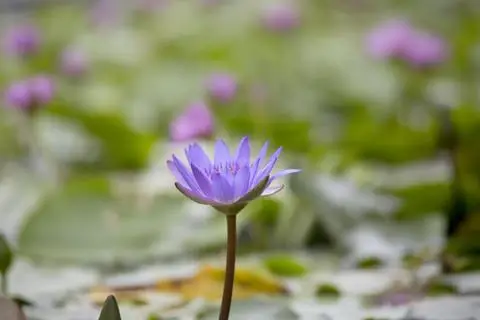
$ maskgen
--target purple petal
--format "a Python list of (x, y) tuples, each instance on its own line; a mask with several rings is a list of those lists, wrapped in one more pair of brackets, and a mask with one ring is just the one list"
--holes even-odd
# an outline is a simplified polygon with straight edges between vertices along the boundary
[(275, 194), (281, 191), (284, 187), (284, 185), (280, 185), (280, 186), (273, 187), (269, 187), (262, 192), (261, 196), (270, 196)]
[(251, 186), (254, 182), (255, 181), (258, 170), (261, 161), (260, 157), (259, 159), (258, 157), (252, 165), (250, 171), (250, 184)]
[(211, 167), (211, 162), (209, 158), (202, 148), (201, 146), (196, 143), (190, 145), (185, 151), (187, 158), (191, 165), (193, 163), (200, 169), (207, 169)]
[(258, 174), (255, 180), (256, 183), (258, 183), (258, 181), (269, 175), (273, 169), (274, 165), (275, 165), (282, 150), (282, 146), (275, 151), (275, 152), (270, 158), (268, 163), (267, 164)]
[(271, 180), (277, 179), (277, 178), (291, 174), (297, 173), (302, 171), (299, 169), (284, 169), (286, 170), (282, 170), (276, 173), (271, 176)]
[(189, 171), (178, 158), (174, 155), (173, 156), (173, 162), (179, 172), (185, 181), (188, 187), (193, 191), (199, 193), (201, 193), (200, 189), (197, 184), (196, 181), (192, 175)]
[(220, 139), (216, 142), (215, 147), (214, 165), (224, 164), (230, 161), (231, 159), (228, 147), (224, 141)]
[(177, 183), (179, 182), (175, 183), (175, 187), (184, 195), (191, 200), (200, 204), (209, 205), (219, 205), (219, 204), (212, 200), (208, 199), (202, 195), (191, 190), (183, 186), (179, 183)]
[(266, 156), (268, 149), (269, 143), (267, 142), (269, 141), (265, 142), (260, 151), (258, 157), (259, 160), (260, 158), (260, 163), (262, 163), (262, 162)]
[(226, 203), (230, 203), (233, 199), (234, 192), (233, 191), (233, 187), (228, 183), (227, 179), (220, 174), (214, 174), (212, 177), (212, 189), (215, 197), (219, 202)]
[(167, 166), (175, 178), (177, 182), (183, 185), (183, 186), (187, 186), (188, 184), (178, 170), (174, 163), (170, 160), (167, 161)]
[(243, 137), (238, 147), (236, 155), (236, 160), (237, 164), (241, 166), (245, 166), (249, 164), (250, 160), (250, 145), (248, 137)]
[(256, 162), (254, 164), (254, 168), (252, 168), (251, 173), (250, 180), (251, 178), (251, 184), (254, 184), (257, 180), (258, 175), (260, 166), (266, 156), (268, 148), (269, 143), (268, 142), (265, 142), (260, 151)]
[(238, 204), (245, 203), (247, 203), (253, 200), (261, 195), (262, 193), (266, 188), (269, 182), (269, 176), (264, 177), (266, 178), (261, 179), (259, 183), (252, 188), (244, 195), (239, 199), (235, 202)]
[(243, 166), (237, 173), (234, 179), (234, 186), (233, 184), (234, 192), (234, 198), (236, 199), (244, 195), (249, 189), (250, 183), (250, 170), (248, 166)]
[(213, 193), (210, 180), (209, 179), (196, 165), (192, 163), (191, 166), (193, 175), (196, 180), (197, 183), (204, 195), (205, 195), (209, 198), (213, 198)]

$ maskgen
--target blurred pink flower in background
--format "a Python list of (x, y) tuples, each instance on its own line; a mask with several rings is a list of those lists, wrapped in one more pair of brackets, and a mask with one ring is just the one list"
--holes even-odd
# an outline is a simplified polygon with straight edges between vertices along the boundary
[(439, 37), (422, 32), (417, 32), (410, 40), (409, 45), (404, 49), (403, 58), (415, 66), (424, 67), (440, 63), (447, 59), (449, 54), (446, 43)]
[(18, 56), (22, 57), (31, 55), (36, 53), (40, 46), (41, 42), (41, 38), (40, 33), (36, 27), (32, 25), (27, 24), (13, 27), (6, 32), (3, 39), (3, 48), (5, 52), (9, 55), (14, 56)]
[(170, 137), (172, 141), (179, 142), (187, 141), (198, 138), (207, 138), (212, 136), (214, 128), (214, 121), (212, 113), (206, 104), (202, 102), (195, 102), (188, 106), (183, 113), (171, 122), (170, 127)]
[(50, 102), (53, 98), (55, 89), (53, 81), (49, 76), (42, 75), (13, 83), (5, 90), (4, 95), (6, 106), (26, 111), (30, 111), (44, 106)]
[(404, 20), (397, 19), (395, 20), (391, 20), (377, 27), (369, 33), (366, 40), (367, 50), (370, 55), (375, 58), (380, 59), (398, 58), (402, 56), (405, 48), (409, 43), (415, 31), (409, 23)]
[(44, 105), (49, 103), (53, 98), (55, 88), (54, 85), (53, 80), (49, 77), (45, 75), (38, 75), (28, 80), (28, 83), (33, 101), (37, 105)]
[(97, 0), (93, 5), (91, 9), (91, 20), (94, 25), (99, 26), (103, 26), (114, 25), (119, 19), (120, 11), (118, 2), (111, 0)]
[(424, 67), (443, 62), (448, 56), (448, 50), (445, 42), (441, 38), (416, 29), (405, 20), (398, 19), (391, 20), (382, 24), (369, 33), (366, 39), (367, 52), (374, 58), (379, 59), (399, 59), (417, 67)]
[(235, 97), (237, 90), (237, 82), (235, 78), (231, 75), (227, 73), (213, 73), (209, 78), (207, 82), (207, 89), (210, 96), (217, 101), (224, 103), (230, 102)]
[(291, 3), (287, 2), (279, 2), (277, 3), (271, 4), (263, 9), (262, 16), (262, 22), (266, 28), (272, 31), (287, 31), (292, 29), (296, 27), (300, 24), (300, 13), (298, 8)]
[(69, 76), (74, 77), (79, 77), (85, 74), (88, 69), (89, 63), (87, 58), (84, 52), (76, 48), (72, 47), (65, 49), (62, 53), (60, 61), (60, 66), (63, 73)]
[(4, 93), (5, 99), (5, 103), (7, 107), (11, 107), (19, 109), (26, 110), (32, 105), (32, 100), (30, 90), (28, 85), (26, 81), (19, 81), (21, 82), (16, 82), (12, 84), (6, 89)]

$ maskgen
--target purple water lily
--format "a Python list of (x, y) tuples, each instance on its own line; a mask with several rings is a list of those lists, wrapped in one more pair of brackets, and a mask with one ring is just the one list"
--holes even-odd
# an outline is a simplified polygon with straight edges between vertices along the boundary
[(5, 102), (7, 107), (11, 107), (25, 111), (32, 112), (49, 104), (54, 97), (55, 87), (53, 80), (51, 77), (44, 75), (38, 75), (33, 77), (12, 83), (11, 85), (7, 87), (4, 93)]
[(272, 186), (273, 181), (283, 176), (299, 172), (299, 169), (288, 169), (280, 171), (272, 175), (272, 171), (280, 155), (282, 148), (277, 149), (265, 163), (268, 146), (268, 142), (263, 145), (257, 158), (251, 163), (251, 150), (248, 137), (243, 137), (237, 149), (236, 155), (232, 156), (226, 143), (221, 139), (216, 142), (214, 160), (210, 160), (200, 145), (196, 143), (190, 145), (185, 149), (188, 165), (183, 164), (175, 155), (166, 163), (176, 180), (175, 185), (178, 190), (187, 197), (200, 204), (209, 205), (226, 214), (237, 214), (251, 201), (260, 196), (269, 196), (275, 194), (283, 189), (283, 185)]

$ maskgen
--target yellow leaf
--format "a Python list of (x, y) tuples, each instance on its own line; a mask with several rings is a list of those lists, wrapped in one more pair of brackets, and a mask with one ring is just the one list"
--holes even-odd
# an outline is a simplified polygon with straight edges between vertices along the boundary
[[(111, 294), (115, 295), (118, 301), (123, 302), (138, 303), (142, 303), (147, 300), (146, 295), (149, 292), (161, 292), (179, 295), (186, 300), (201, 298), (211, 301), (218, 301), (221, 297), (223, 287), (224, 269), (212, 266), (204, 266), (194, 275), (190, 277), (160, 280), (154, 284), (142, 286), (116, 287), (96, 286), (90, 290), (90, 299), (95, 303), (101, 305), (107, 296)], [(238, 267), (236, 271), (234, 291), (234, 299), (244, 299), (263, 294), (268, 295), (284, 295), (288, 294), (287, 289), (278, 281), (267, 274), (255, 269), (244, 268)]]
[[(197, 274), (190, 278), (159, 281), (156, 286), (159, 291), (175, 293), (181, 295), (186, 299), (202, 298), (214, 301), (221, 298), (222, 290), (223, 286), (224, 270), (221, 268), (210, 266), (204, 266)], [(234, 299), (245, 299), (259, 294), (276, 295), (284, 295), (288, 293), (286, 288), (279, 282), (267, 275), (257, 270), (242, 268), (237, 268), (235, 276)]]

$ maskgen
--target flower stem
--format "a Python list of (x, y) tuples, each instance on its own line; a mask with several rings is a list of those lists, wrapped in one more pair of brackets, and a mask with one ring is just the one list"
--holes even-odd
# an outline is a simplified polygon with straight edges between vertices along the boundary
[(235, 267), (236, 253), (236, 215), (226, 215), (227, 223), (227, 247), (226, 266), (225, 273), (224, 286), (221, 305), (220, 310), (219, 320), (228, 320), (229, 316), (232, 298), (234, 282)]

